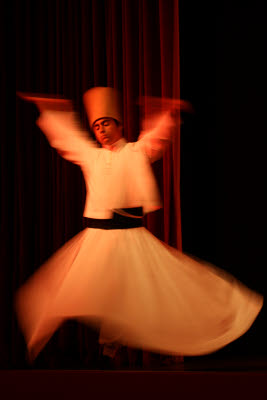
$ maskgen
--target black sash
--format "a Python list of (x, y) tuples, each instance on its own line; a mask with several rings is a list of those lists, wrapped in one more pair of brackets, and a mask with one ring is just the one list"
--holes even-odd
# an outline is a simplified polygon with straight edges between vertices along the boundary
[(138, 207), (134, 208), (126, 208), (117, 211), (119, 212), (121, 211), (132, 216), (122, 215), (114, 211), (112, 219), (98, 219), (83, 217), (83, 224), (84, 228), (87, 227), (92, 228), (109, 230), (110, 229), (129, 229), (143, 226), (142, 216), (143, 212), (142, 207)]

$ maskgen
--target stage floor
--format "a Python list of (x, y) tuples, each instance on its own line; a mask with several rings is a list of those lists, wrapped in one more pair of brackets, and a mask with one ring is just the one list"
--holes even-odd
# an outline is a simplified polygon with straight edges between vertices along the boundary
[(201, 399), (210, 400), (240, 400), (267, 400), (267, 371), (261, 371), (132, 371), (62, 370), (1, 370), (0, 374), (1, 400), (18, 399), (50, 400), (55, 399), (65, 400), (72, 399), (76, 400), (85, 399), (99, 400), (104, 399), (148, 399), (172, 399), (197, 400)]

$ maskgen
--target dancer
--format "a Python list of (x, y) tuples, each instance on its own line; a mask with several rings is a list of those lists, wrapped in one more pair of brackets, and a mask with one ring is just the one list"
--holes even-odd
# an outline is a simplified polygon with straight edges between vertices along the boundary
[(84, 94), (84, 103), (91, 128), (99, 144), (89, 138), (88, 133), (79, 128), (70, 102), (44, 99), (33, 97), (28, 99), (35, 102), (41, 112), (37, 124), (46, 136), (50, 144), (66, 159), (80, 166), (85, 180), (87, 193), (84, 215), (84, 229), (55, 253), (17, 292), (16, 305), (18, 319), (27, 344), (30, 360), (34, 359), (60, 325), (67, 319), (75, 319), (84, 323), (98, 326), (100, 330), (99, 343), (114, 343), (160, 353), (176, 355), (199, 355), (213, 352), (238, 338), (248, 330), (263, 306), (263, 298), (220, 269), (195, 260), (164, 244), (142, 226), (142, 216), (161, 207), (160, 196), (150, 163), (160, 158), (172, 139), (177, 121), (170, 103), (170, 110), (166, 110), (155, 117), (151, 126), (141, 133), (137, 142), (129, 143), (122, 137), (123, 125), (119, 92), (111, 88), (97, 87), (89, 90)]

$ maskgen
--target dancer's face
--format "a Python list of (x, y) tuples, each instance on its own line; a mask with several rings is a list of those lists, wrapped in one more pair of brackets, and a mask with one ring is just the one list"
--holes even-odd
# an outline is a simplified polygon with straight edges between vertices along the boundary
[(122, 126), (117, 124), (114, 119), (110, 118), (101, 118), (103, 119), (99, 119), (94, 123), (93, 127), (93, 131), (95, 135), (97, 140), (100, 144), (104, 146), (107, 145), (111, 145), (117, 141), (122, 137)]

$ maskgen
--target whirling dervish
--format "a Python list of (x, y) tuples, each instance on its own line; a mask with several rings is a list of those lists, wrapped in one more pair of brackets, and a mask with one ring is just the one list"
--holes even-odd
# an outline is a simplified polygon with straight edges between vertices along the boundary
[(175, 355), (199, 355), (213, 352), (238, 338), (248, 330), (259, 313), (263, 303), (262, 297), (219, 268), (195, 260), (179, 251), (164, 244), (143, 226), (143, 216), (162, 207), (159, 191), (150, 164), (159, 159), (170, 144), (179, 122), (178, 103), (173, 101), (161, 112), (156, 113), (136, 142), (128, 143), (123, 137), (123, 125), (120, 95), (114, 88), (96, 87), (88, 90), (83, 97), (91, 131), (95, 134), (96, 141), (80, 128), (70, 101), (28, 96), (28, 100), (35, 102), (41, 113), (36, 123), (46, 136), (50, 144), (64, 158), (80, 166), (85, 180), (87, 194), (84, 212), (84, 229), (61, 248), (18, 290), (16, 297), (16, 308), (20, 326), (25, 338), (30, 359), (35, 359), (54, 333), (66, 319), (75, 319), (85, 324), (98, 326), (100, 332), (99, 343), (114, 343), (156, 352)]

